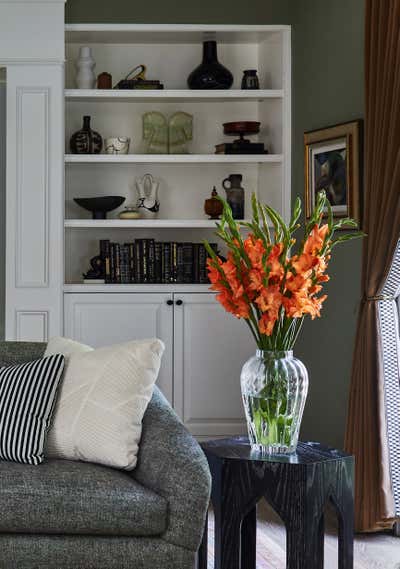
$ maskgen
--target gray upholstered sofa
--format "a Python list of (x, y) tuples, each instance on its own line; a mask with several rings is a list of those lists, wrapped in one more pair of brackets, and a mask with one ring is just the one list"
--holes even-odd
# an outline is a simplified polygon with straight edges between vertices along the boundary
[[(207, 462), (198, 444), (183, 426), (161, 393), (156, 389), (145, 415), (137, 468), (130, 473), (118, 471), (94, 464), (61, 460), (47, 460), (38, 467), (0, 461), (0, 569), (193, 569), (195, 553), (200, 543), (210, 489), (210, 477)], [(0, 366), (32, 360), (42, 355), (45, 345), (37, 343), (14, 343), (0, 342)]]

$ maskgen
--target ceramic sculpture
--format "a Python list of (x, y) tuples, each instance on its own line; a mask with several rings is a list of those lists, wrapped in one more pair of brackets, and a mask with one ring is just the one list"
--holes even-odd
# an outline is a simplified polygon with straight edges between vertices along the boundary
[(92, 55), (92, 52), (90, 47), (85, 46), (80, 48), (79, 55), (79, 59), (75, 62), (76, 72), (76, 84), (79, 89), (94, 89), (96, 85), (96, 76), (94, 72), (95, 67), (96, 63)]
[(144, 114), (143, 117), (143, 138), (147, 144), (146, 150), (148, 154), (168, 154), (168, 126), (166, 117), (161, 113), (157, 111), (152, 111)]
[(155, 180), (151, 174), (145, 174), (144, 176), (135, 180), (135, 184), (138, 192), (137, 209), (141, 217), (146, 218), (152, 218), (156, 217), (159, 211), (160, 203), (158, 199), (158, 192), (159, 182)]

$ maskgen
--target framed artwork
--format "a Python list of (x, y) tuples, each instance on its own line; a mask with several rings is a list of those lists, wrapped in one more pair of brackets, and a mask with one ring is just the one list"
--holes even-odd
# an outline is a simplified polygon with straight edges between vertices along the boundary
[(360, 198), (362, 171), (361, 157), (362, 153), (362, 120), (358, 120), (304, 133), (305, 169), (305, 201), (306, 219), (310, 217), (316, 198), (317, 193), (321, 190), (325, 190), (328, 199), (332, 207), (332, 211), (335, 218), (350, 217), (354, 219), (360, 224), (361, 220), (361, 207)]

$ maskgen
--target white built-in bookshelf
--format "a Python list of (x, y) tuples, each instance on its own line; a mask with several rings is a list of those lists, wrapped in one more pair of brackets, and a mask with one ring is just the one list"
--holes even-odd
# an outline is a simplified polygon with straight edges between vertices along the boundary
[[(65, 86), (65, 285), (82, 287), (82, 272), (87, 270), (89, 258), (97, 254), (99, 239), (126, 241), (149, 236), (158, 240), (200, 241), (204, 238), (213, 239), (214, 222), (209, 220), (203, 210), (205, 199), (209, 197), (213, 186), (225, 197), (221, 182), (231, 173), (242, 173), (245, 192), (245, 216), (250, 216), (250, 200), (252, 192), (287, 216), (290, 208), (291, 134), (291, 87), (290, 28), (286, 26), (251, 26), (70, 24), (65, 31), (66, 69)], [(153, 109), (169, 115), (177, 111), (185, 111), (193, 115), (193, 140), (189, 145), (189, 154), (146, 154), (145, 144), (142, 140), (142, 114)], [(81, 45), (89, 45), (96, 61), (96, 73), (106, 71), (112, 74), (113, 86), (137, 64), (146, 64), (148, 79), (160, 79), (165, 89), (133, 91), (121, 90), (76, 89), (74, 64)], [(202, 59), (202, 42), (205, 34), (214, 33), (217, 41), (219, 59), (234, 75), (234, 84), (230, 90), (193, 91), (187, 88), (186, 78)], [(126, 155), (78, 155), (69, 153), (69, 140), (72, 133), (80, 129), (83, 115), (91, 115), (91, 126), (104, 137), (127, 136), (131, 138), (130, 154)], [(216, 144), (233, 140), (223, 134), (222, 123), (236, 120), (256, 120), (262, 122), (259, 135), (250, 139), (265, 142), (268, 155), (226, 155), (214, 154)], [(118, 220), (119, 210), (136, 201), (135, 178), (150, 173), (160, 181), (159, 196), (161, 206), (157, 220), (142, 219), (129, 221)], [(75, 204), (73, 198), (114, 194), (126, 197), (126, 202), (118, 209), (110, 213), (107, 220), (91, 220), (90, 214)], [(258, 69), (261, 89), (254, 91), (240, 90), (243, 69)]]
[[(21, 11), (20, 2), (0, 2), (0, 67), (6, 68), (7, 108), (6, 259), (6, 338), (12, 340), (47, 341), (50, 336), (63, 335), (95, 347), (144, 338), (158, 337), (166, 344), (157, 383), (189, 430), (199, 438), (243, 434), (245, 427), (239, 384), (240, 369), (256, 348), (245, 324), (224, 313), (206, 284), (84, 284), (82, 274), (88, 270), (90, 258), (99, 253), (99, 239), (122, 243), (144, 238), (167, 242), (214, 240), (214, 223), (203, 213), (204, 202), (215, 185), (222, 196), (226, 195), (220, 184), (230, 174), (242, 174), (245, 191), (245, 217), (250, 217), (250, 201), (252, 192), (288, 217), (290, 206), (291, 138), (291, 107), (290, 26), (133, 25), (85, 24), (64, 25), (63, 3), (57, 0), (29, 0)], [(125, 196), (127, 205), (136, 203), (135, 179), (148, 173), (159, 180), (160, 209), (158, 219), (120, 220), (116, 209), (106, 220), (91, 220), (90, 214), (75, 204), (74, 198), (113, 195)], [(168, 115), (181, 110), (193, 115), (193, 140), (189, 146), (190, 154), (148, 155), (142, 140), (142, 114), (154, 110)], [(163, 91), (76, 90), (74, 65), (81, 46), (90, 46), (97, 64), (96, 73), (111, 72), (114, 85), (139, 63), (147, 65), (147, 78), (161, 80)], [(214, 33), (220, 61), (234, 74), (234, 84), (229, 91), (190, 91), (185, 83), (188, 75), (201, 62), (204, 33)], [(132, 138), (129, 156), (94, 155), (90, 156), (71, 155), (69, 148), (70, 135), (81, 128), (83, 114), (92, 116), (91, 126), (104, 137), (125, 136)], [(268, 155), (214, 155), (215, 145), (233, 140), (223, 134), (222, 123), (240, 120), (261, 122), (259, 140), (266, 144)], [(257, 69), (261, 88), (256, 91), (241, 91), (241, 80), (244, 69)]]

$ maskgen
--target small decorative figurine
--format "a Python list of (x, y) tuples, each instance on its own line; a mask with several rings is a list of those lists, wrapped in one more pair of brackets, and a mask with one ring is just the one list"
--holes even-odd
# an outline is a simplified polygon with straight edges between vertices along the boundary
[(175, 113), (169, 118), (168, 125), (168, 133), (169, 137), (168, 144), (168, 149), (170, 154), (188, 154), (187, 142), (192, 140), (193, 134), (193, 116), (185, 112), (180, 111)]
[(211, 198), (206, 199), (204, 205), (204, 212), (208, 215), (210, 220), (218, 220), (223, 212), (223, 205), (221, 201), (217, 199), (218, 193), (215, 186), (214, 186), (211, 194)]
[(251, 69), (253, 70), (244, 70), (243, 72), (243, 76), (241, 84), (241, 89), (244, 90), (256, 90), (260, 88), (259, 81), (257, 74), (257, 70)]
[(89, 281), (93, 282), (96, 281), (97, 283), (102, 282), (104, 283), (105, 273), (104, 260), (98, 255), (90, 259), (90, 264), (91, 268), (87, 272), (82, 275), (85, 282)]
[(160, 203), (158, 199), (158, 192), (159, 182), (155, 180), (151, 174), (146, 174), (141, 178), (136, 178), (135, 183), (138, 193), (137, 208), (141, 217), (148, 218), (152, 218), (156, 217), (159, 211)]
[(115, 155), (124, 154), (128, 154), (131, 139), (127, 137), (111, 137), (106, 139), (105, 140), (105, 152), (108, 154)]
[(242, 174), (230, 174), (227, 178), (223, 180), (222, 185), (226, 192), (227, 201), (231, 208), (233, 218), (239, 220), (244, 219), (244, 189), (241, 185), (242, 179)]
[(103, 72), (97, 76), (97, 88), (100, 89), (112, 89), (112, 77), (111, 73)]
[(125, 77), (125, 78), (119, 81), (116, 86), (117, 89), (145, 89), (160, 90), (164, 88), (163, 84), (158, 80), (150, 80), (146, 79), (146, 65), (140, 64), (131, 70)]
[(146, 150), (148, 154), (168, 154), (168, 126), (166, 117), (161, 113), (157, 111), (152, 111), (144, 114), (142, 119), (143, 123), (143, 139), (147, 142), (147, 146)]
[(92, 55), (92, 52), (90, 47), (85, 46), (80, 48), (79, 55), (79, 59), (75, 62), (76, 72), (76, 84), (79, 89), (94, 89), (96, 84), (96, 76), (94, 70), (96, 63)]
[(101, 135), (95, 131), (92, 130), (90, 126), (91, 116), (84, 116), (82, 129), (73, 134), (70, 140), (70, 149), (73, 154), (98, 154), (101, 152), (103, 143)]

